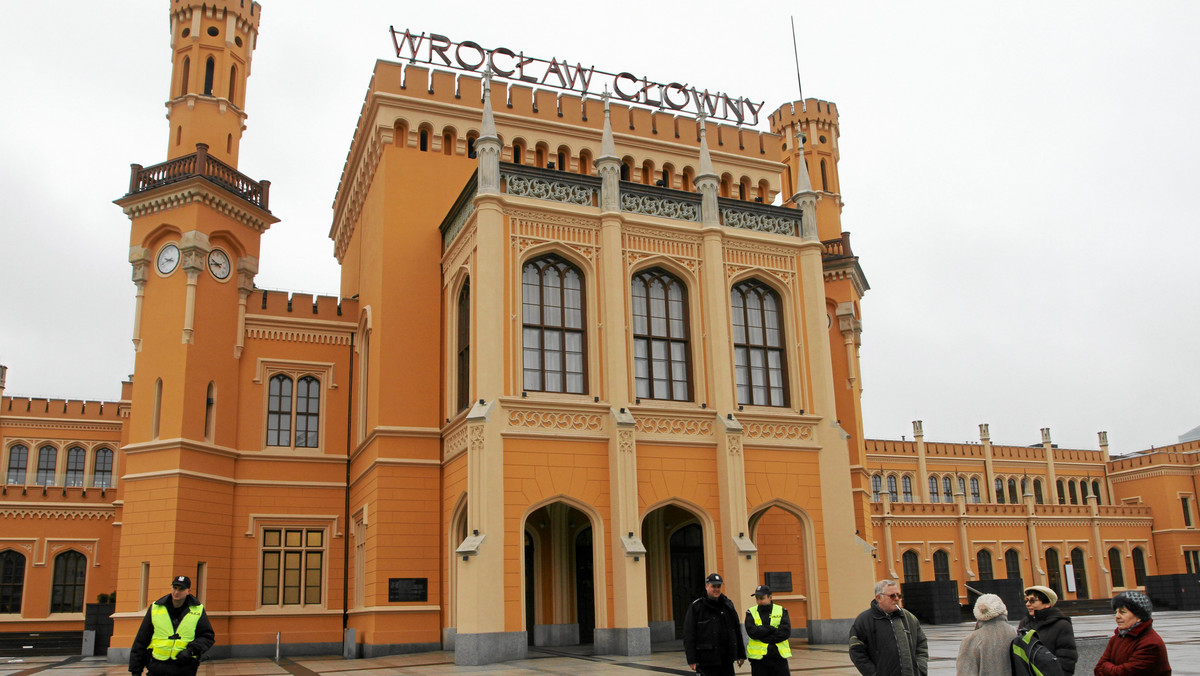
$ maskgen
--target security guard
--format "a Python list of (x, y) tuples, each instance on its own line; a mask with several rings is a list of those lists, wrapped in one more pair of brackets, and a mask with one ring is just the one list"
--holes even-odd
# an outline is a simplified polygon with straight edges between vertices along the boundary
[(198, 670), (200, 658), (214, 644), (214, 632), (202, 605), (190, 592), (190, 578), (181, 575), (172, 579), (172, 592), (152, 603), (148, 609), (131, 648), (129, 671), (136, 676), (140, 676), (145, 668), (151, 676), (194, 676)]
[(759, 585), (754, 592), (756, 604), (747, 610), (744, 623), (749, 640), (747, 647), (747, 655), (750, 661), (752, 676), (787, 676), (789, 672), (788, 659), (791, 655), (789, 640), (791, 629), (787, 610), (782, 606), (773, 604), (771, 589), (765, 585)]

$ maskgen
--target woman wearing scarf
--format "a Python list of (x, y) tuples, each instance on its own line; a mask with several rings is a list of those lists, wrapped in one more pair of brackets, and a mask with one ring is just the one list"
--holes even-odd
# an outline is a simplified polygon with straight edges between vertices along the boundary
[(1031, 629), (1036, 631), (1038, 639), (1055, 655), (1065, 676), (1070, 676), (1074, 674), (1078, 653), (1071, 620), (1054, 606), (1058, 599), (1056, 593), (1050, 588), (1043, 586), (1030, 586), (1024, 590), (1027, 615), (1022, 618), (1016, 630), (1021, 636)]
[(1164, 642), (1152, 627), (1153, 622), (1151, 618), (1153, 609), (1151, 601), (1143, 592), (1126, 591), (1113, 598), (1111, 603), (1115, 613), (1116, 628), (1094, 670), (1095, 676), (1170, 676), (1171, 671)]

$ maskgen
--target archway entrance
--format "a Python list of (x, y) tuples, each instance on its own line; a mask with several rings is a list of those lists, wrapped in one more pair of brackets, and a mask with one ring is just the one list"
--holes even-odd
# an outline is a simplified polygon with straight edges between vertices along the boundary
[(802, 636), (802, 632), (815, 608), (810, 598), (810, 592), (817, 593), (815, 589), (809, 590), (809, 578), (812, 566), (804, 524), (797, 514), (777, 506), (770, 506), (751, 515), (749, 519), (750, 535), (758, 550), (758, 583), (771, 585), (774, 602), (787, 608), (793, 629), (793, 636)]
[(566, 646), (592, 643), (595, 625), (595, 598), (593, 529), (589, 516), (565, 502), (554, 502), (531, 512), (525, 520), (525, 592), (526, 626), (530, 646)]
[(647, 598), (652, 642), (668, 641), (683, 637), (683, 626), (689, 604), (704, 594), (705, 564), (706, 560), (702, 525), (698, 517), (690, 511), (675, 505), (666, 505), (647, 514), (642, 525), (642, 537), (647, 550)]

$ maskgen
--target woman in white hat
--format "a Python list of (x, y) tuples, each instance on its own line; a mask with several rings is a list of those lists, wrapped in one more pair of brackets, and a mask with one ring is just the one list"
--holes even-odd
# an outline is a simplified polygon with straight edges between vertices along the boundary
[(1016, 637), (1016, 632), (1007, 621), (1007, 609), (1000, 597), (994, 594), (983, 594), (977, 600), (974, 607), (974, 614), (977, 620), (976, 628), (961, 643), (956, 662), (957, 676), (1011, 676), (1012, 672), (1010, 665), (1011, 641)]
[(1050, 588), (1043, 586), (1031, 586), (1024, 589), (1026, 614), (1019, 624), (1017, 630), (1022, 635), (1030, 629), (1036, 630), (1038, 639), (1056, 656), (1065, 676), (1073, 676), (1078, 654), (1071, 620), (1058, 609), (1054, 607), (1058, 599), (1057, 594)]

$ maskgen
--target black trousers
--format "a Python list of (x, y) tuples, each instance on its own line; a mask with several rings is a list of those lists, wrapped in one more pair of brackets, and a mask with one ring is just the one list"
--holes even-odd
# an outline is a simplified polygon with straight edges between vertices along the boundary
[(150, 676), (195, 676), (198, 670), (199, 664), (199, 660), (192, 658), (187, 658), (171, 660), (158, 660), (151, 657), (148, 662), (146, 668)]
[(774, 654), (769, 654), (761, 659), (755, 660), (749, 660), (751, 667), (752, 676), (788, 676), (790, 669), (787, 660)]
[(727, 662), (713, 663), (707, 664), (701, 663), (697, 665), (696, 674), (703, 676), (734, 676), (734, 665), (732, 660)]

